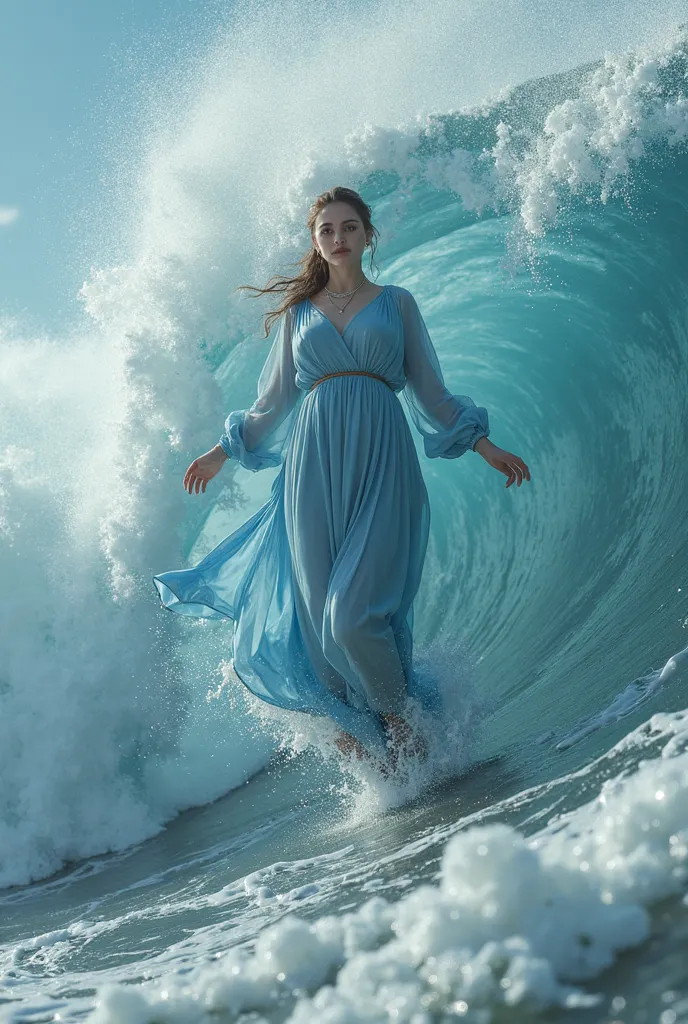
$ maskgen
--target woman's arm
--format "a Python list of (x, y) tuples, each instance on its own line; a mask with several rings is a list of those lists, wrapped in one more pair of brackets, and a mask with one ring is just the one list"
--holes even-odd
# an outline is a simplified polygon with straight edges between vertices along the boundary
[(249, 409), (232, 411), (226, 419), (224, 431), (217, 445), (190, 465), (184, 477), (184, 487), (191, 493), (205, 490), (207, 482), (218, 473), (227, 459), (234, 458), (244, 467), (253, 471), (279, 465), (291, 431), (296, 405), (303, 392), (297, 387), (292, 345), (293, 311), (289, 308), (281, 318), (276, 336), (259, 377), (257, 398)]
[(297, 386), (292, 344), (293, 318), (290, 307), (281, 318), (276, 336), (259, 378), (257, 399), (249, 409), (231, 412), (227, 418), (224, 431), (219, 443), (228, 456), (238, 458), (246, 468), (256, 470), (279, 464), (284, 446), (291, 428), (292, 412), (302, 392)]
[(471, 449), (477, 452), (493, 467), (507, 476), (506, 488), (516, 481), (519, 487), (524, 479), (530, 480), (530, 469), (519, 457), (493, 444), (489, 439), (489, 423), (487, 409), (477, 406), (469, 396), (452, 394), (445, 386), (438, 358), (424, 322), (414, 298), (406, 289), (400, 289), (400, 301), (404, 330), (405, 373), (407, 380), (405, 393), (412, 420), (423, 437), (426, 454), (430, 457), (456, 458)]
[(475, 447), (481, 438), (488, 438), (489, 424), (487, 409), (478, 406), (468, 395), (454, 395), (446, 388), (438, 359), (423, 318), (413, 296), (405, 289), (399, 289), (400, 304), (404, 336), (404, 368), (407, 384), (404, 392), (412, 420), (423, 438), (427, 457), (456, 458)]

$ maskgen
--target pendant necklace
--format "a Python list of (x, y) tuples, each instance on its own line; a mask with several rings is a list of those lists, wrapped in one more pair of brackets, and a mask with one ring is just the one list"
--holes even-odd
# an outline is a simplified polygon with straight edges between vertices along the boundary
[[(353, 291), (339, 293), (331, 291), (325, 285), (325, 290), (332, 304), (341, 315), (343, 313), (355, 294), (363, 285), (366, 281), (365, 276), (361, 283)], [(341, 308), (335, 303), (334, 298), (344, 298), (348, 296), (349, 297), (346, 303)]]

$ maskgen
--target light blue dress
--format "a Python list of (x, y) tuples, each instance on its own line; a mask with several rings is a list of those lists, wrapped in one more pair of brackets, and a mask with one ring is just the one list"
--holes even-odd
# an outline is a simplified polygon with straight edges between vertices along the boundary
[[(292, 305), (282, 317), (258, 384), (258, 398), (250, 409), (230, 412), (220, 444), (249, 471), (280, 466), (268, 502), (193, 568), (163, 573), (153, 578), (164, 607), (183, 614), (234, 620), (233, 661), (238, 678), (258, 697), (282, 708), (328, 716), (370, 748), (380, 750), (385, 741), (380, 712), (401, 712), (408, 694), (436, 712), (438, 695), (412, 671), (413, 600), (418, 589), (427, 546), (430, 517), (428, 497), (412, 435), (397, 393), (403, 392), (411, 420), (422, 436), (427, 457), (458, 458), (489, 432), (487, 411), (464, 395), (452, 395), (445, 386), (434, 347), (412, 293), (400, 286), (388, 285), (350, 320), (342, 332), (308, 299)], [(334, 376), (309, 390), (324, 375), (361, 370), (380, 375), (387, 383), (365, 375)]]

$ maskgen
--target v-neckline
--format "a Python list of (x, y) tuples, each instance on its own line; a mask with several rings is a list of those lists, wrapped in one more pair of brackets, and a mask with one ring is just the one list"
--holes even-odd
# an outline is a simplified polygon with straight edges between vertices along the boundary
[(354, 314), (344, 327), (341, 333), (331, 319), (311, 301), (310, 296), (307, 300), (311, 307), (319, 313), (323, 319), (327, 321), (341, 338), (343, 338), (344, 333), (357, 317), (377, 301), (384, 293), (387, 285), (383, 285), (381, 291), (368, 303)]

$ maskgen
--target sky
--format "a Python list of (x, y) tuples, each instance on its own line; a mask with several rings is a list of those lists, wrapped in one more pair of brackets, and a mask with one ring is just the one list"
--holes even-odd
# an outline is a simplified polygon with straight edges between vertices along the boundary
[(203, 32), (223, 4), (209, 0), (10, 0), (3, 6), (0, 53), (0, 321), (10, 318), (52, 334), (79, 316), (78, 291), (93, 261), (83, 223), (87, 214), (91, 224), (99, 203), (107, 203), (108, 180), (113, 172), (111, 140), (117, 131), (117, 119), (135, 104), (138, 83), (145, 77), (146, 67), (174, 57), (195, 33)]
[[(137, 103), (166, 69), (174, 75), (196, 48), (204, 49), (226, 16), (241, 0), (6, 0), (0, 27), (0, 331), (8, 319), (53, 335), (80, 318), (81, 309), (77, 294), (93, 265), (103, 266), (103, 251), (109, 242), (117, 176), (136, 143)], [(582, 10), (572, 9), (590, 38), (591, 53), (605, 48), (606, 40), (624, 35), (626, 25), (650, 26), (675, 14), (688, 19), (688, 0), (582, 0)], [(561, 22), (559, 48), (570, 41), (561, 15), (572, 10), (569, 0), (502, 0), (507, 11), (520, 5), (545, 8), (549, 15), (541, 22), (544, 41)], [(430, 0), (440, 7), (463, 0)], [(281, 4), (291, 0), (266, 0)], [(472, 10), (472, 0), (463, 5)]]

